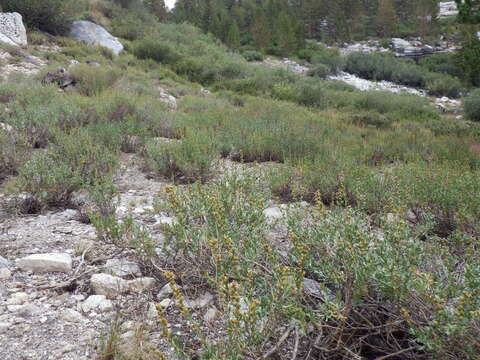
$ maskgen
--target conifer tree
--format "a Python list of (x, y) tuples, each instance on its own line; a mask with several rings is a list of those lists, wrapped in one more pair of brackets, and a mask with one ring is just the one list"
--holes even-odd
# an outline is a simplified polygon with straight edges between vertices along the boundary
[(226, 37), (225, 42), (230, 48), (235, 50), (239, 48), (240, 42), (240, 32), (237, 24), (236, 21), (232, 21), (229, 26)]
[(397, 17), (393, 0), (380, 0), (378, 9), (377, 14), (378, 31), (381, 36), (385, 37), (389, 37), (393, 35), (397, 21)]

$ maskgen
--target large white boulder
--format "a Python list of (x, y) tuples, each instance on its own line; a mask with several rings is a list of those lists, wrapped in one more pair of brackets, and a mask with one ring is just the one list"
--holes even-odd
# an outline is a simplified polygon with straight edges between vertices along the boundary
[(19, 13), (13, 12), (15, 13), (0, 13), (0, 41), (9, 45), (16, 46), (27, 46), (27, 38), (26, 31), (25, 27), (23, 23), (22, 17)]
[(62, 272), (67, 273), (71, 271), (72, 267), (72, 260), (70, 255), (65, 253), (48, 253), (44, 254), (34, 254), (23, 258), (16, 261), (16, 265), (21, 269), (25, 271), (30, 271), (34, 273)]
[(81, 41), (89, 45), (95, 45), (102, 46), (109, 49), (116, 55), (117, 55), (122, 51), (124, 47), (117, 38), (110, 34), (106, 29), (101, 26), (91, 22), (82, 20), (80, 21), (75, 21), (73, 22), (68, 36), (76, 40)]
[(399, 38), (392, 38), (391, 42), (394, 49), (398, 51), (402, 51), (412, 46), (409, 41)]

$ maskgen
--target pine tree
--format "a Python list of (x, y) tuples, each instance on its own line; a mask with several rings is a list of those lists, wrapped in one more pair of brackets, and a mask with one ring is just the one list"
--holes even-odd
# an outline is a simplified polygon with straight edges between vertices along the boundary
[(393, 0), (380, 0), (377, 15), (377, 21), (379, 34), (384, 37), (389, 37), (393, 35), (396, 27), (397, 19), (395, 8)]
[(225, 43), (232, 49), (238, 49), (238, 48), (240, 44), (240, 32), (237, 24), (235, 21), (231, 22), (226, 35)]
[(263, 11), (257, 10), (256, 14), (255, 14), (253, 23), (252, 28), (252, 36), (256, 46), (264, 51), (271, 44), (272, 38), (267, 19)]
[(167, 11), (164, 0), (144, 0), (144, 3), (147, 9), (152, 13), (161, 21), (165, 20), (167, 17)]
[(295, 29), (291, 18), (286, 12), (282, 12), (279, 17), (277, 25), (277, 29), (278, 39), (277, 37), (279, 53), (282, 55), (287, 55), (292, 53), (296, 48), (296, 42)]

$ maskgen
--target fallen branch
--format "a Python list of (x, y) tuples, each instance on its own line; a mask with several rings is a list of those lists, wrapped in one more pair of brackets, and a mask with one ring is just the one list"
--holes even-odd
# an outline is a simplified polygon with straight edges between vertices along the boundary
[(278, 351), (278, 349), (281, 345), (288, 337), (290, 333), (294, 328), (293, 324), (292, 326), (289, 327), (281, 337), (277, 343), (266, 353), (262, 356), (262, 359), (266, 359), (268, 358), (276, 352)]

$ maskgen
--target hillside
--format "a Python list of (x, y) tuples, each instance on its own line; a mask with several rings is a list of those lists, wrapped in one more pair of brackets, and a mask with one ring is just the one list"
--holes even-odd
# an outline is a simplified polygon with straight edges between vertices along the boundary
[[(478, 245), (480, 230), (480, 96), (470, 59), (478, 40), (460, 41), (463, 25), (450, 17), (438, 26), (458, 30), (449, 38), (400, 39), (390, 36), (358, 39), (345, 45), (315, 38), (306, 39), (301, 48), (284, 55), (245, 43), (236, 47), (191, 24), (174, 22), (179, 13), (166, 13), (162, 1), (129, 2), (104, 0), (68, 2), (49, 0), (49, 8), (34, 0), (0, 0), (2, 11), (20, 11), (21, 16), (0, 12), (0, 346), (3, 359), (96, 359), (100, 360), (195, 359), (305, 359), (477, 359), (480, 352), (480, 254)], [(422, 55), (410, 60), (409, 51)]]

